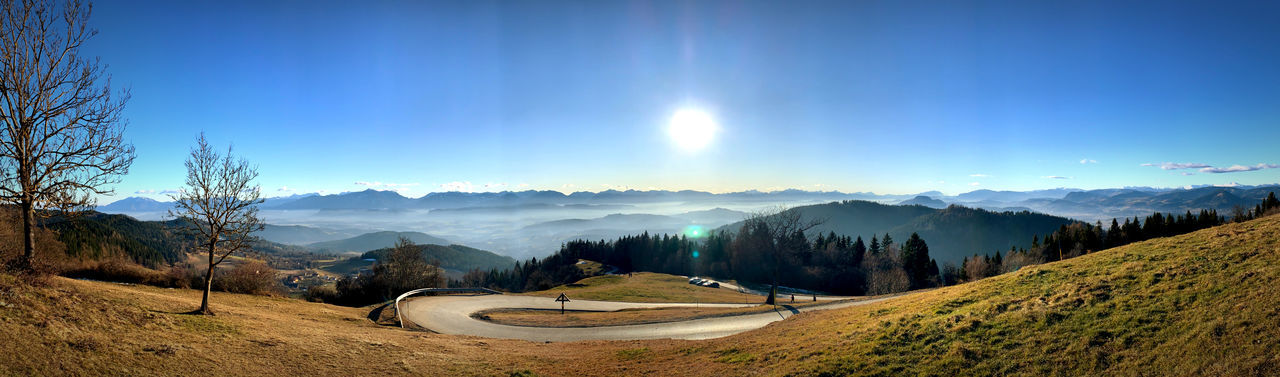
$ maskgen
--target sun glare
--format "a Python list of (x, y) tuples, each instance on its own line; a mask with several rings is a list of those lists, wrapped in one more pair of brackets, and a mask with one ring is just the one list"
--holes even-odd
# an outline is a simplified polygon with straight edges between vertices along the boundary
[(676, 112), (671, 118), (668, 131), (671, 138), (678, 146), (687, 151), (695, 151), (700, 150), (710, 143), (717, 129), (717, 125), (710, 115), (704, 111), (693, 109), (683, 109)]

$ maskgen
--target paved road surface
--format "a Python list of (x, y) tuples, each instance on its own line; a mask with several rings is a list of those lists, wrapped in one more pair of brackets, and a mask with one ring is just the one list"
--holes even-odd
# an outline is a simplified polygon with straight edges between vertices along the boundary
[[(601, 327), (549, 328), (504, 325), (471, 318), (471, 314), (483, 310), (507, 308), (559, 309), (561, 305), (552, 298), (508, 295), (480, 295), (476, 296), (439, 296), (410, 299), (401, 304), (405, 319), (430, 330), (446, 334), (470, 335), (495, 338), (521, 339), (535, 341), (626, 340), (673, 338), (678, 339), (706, 339), (722, 337), (762, 327), (770, 323), (781, 320), (801, 311), (833, 309), (882, 301), (893, 297), (884, 297), (859, 301), (836, 302), (825, 305), (798, 308), (794, 311), (781, 308), (777, 311), (757, 314), (699, 319), (678, 322)], [(570, 309), (610, 311), (631, 308), (644, 308), (690, 306), (717, 307), (744, 307), (752, 304), (637, 303), (573, 300), (565, 306)]]

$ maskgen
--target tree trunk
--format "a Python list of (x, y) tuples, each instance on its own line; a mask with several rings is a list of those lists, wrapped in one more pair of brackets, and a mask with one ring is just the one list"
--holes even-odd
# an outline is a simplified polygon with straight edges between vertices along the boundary
[(776, 300), (777, 284), (776, 279), (771, 287), (765, 303), (767, 305), (776, 305)]
[(211, 290), (214, 271), (214, 261), (215, 249), (212, 242), (208, 249), (209, 262), (201, 306), (199, 310), (200, 314), (210, 315), (212, 312), (209, 307), (209, 297)]
[(22, 214), (23, 232), (23, 253), (17, 265), (21, 270), (29, 270), (33, 268), (34, 252), (34, 233), (35, 229), (34, 212), (33, 206), (30, 200), (24, 198), (20, 204)]

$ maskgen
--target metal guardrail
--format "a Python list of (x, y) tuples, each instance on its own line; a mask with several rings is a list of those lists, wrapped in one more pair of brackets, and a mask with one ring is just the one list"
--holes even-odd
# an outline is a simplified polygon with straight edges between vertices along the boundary
[(397, 321), (403, 329), (404, 325), (399, 306), (401, 300), (409, 296), (422, 293), (471, 293), (494, 294), (502, 294), (502, 292), (484, 288), (423, 288), (409, 291), (397, 297), (394, 301), (393, 307), (396, 313)]

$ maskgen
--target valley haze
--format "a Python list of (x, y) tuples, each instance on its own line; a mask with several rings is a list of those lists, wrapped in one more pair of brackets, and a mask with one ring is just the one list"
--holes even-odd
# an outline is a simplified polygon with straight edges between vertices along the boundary
[[(297, 246), (339, 240), (381, 231), (417, 231), (441, 240), (426, 243), (457, 243), (520, 259), (547, 256), (569, 240), (606, 240), (647, 232), (653, 234), (681, 234), (690, 226), (713, 229), (743, 220), (749, 213), (781, 207), (802, 207), (849, 200), (943, 208), (951, 204), (994, 211), (1031, 211), (1092, 223), (1149, 215), (1154, 212), (1175, 213), (1213, 209), (1228, 215), (1235, 206), (1248, 206), (1280, 188), (1280, 184), (1255, 186), (1167, 188), (1135, 187), (1089, 190), (1065, 188), (1028, 191), (975, 190), (950, 196), (937, 191), (898, 195), (855, 192), (789, 190), (716, 193), (697, 191), (638, 190), (564, 193), (556, 191), (442, 192), (410, 199), (394, 191), (368, 190), (327, 195), (305, 194), (268, 198), (261, 206), (262, 216), (270, 226), (258, 235), (270, 241)], [(163, 220), (172, 203), (141, 197), (130, 197), (97, 207), (99, 212), (123, 214), (142, 220)], [(873, 234), (853, 234), (868, 238)]]

